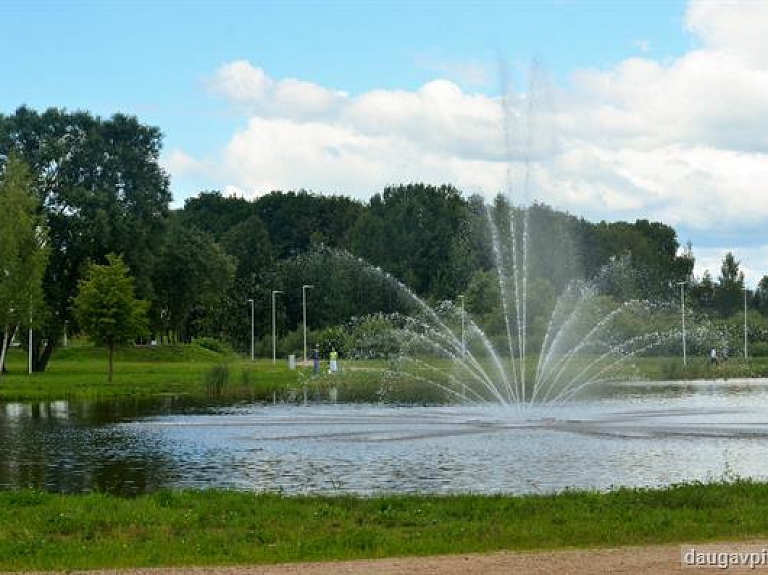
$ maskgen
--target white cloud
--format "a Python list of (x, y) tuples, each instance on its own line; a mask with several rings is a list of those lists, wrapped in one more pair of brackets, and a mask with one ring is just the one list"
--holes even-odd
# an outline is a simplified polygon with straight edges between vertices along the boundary
[(768, 3), (760, 0), (723, 1), (717, 2), (710, 0), (691, 0), (686, 13), (686, 27), (703, 41), (706, 47), (711, 50), (735, 52), (746, 64), (764, 68), (768, 65), (768, 35), (765, 28), (768, 23)]
[(274, 83), (260, 68), (253, 67), (250, 63), (244, 60), (238, 60), (222, 66), (208, 83), (211, 89), (239, 103), (257, 103), (263, 100), (272, 88)]
[[(224, 64), (208, 81), (210, 88), (226, 98), (248, 118), (216, 158), (194, 159), (177, 150), (166, 161), (173, 175), (204, 171), (223, 188), (241, 191), (245, 195), (300, 188), (366, 198), (389, 184), (416, 181), (453, 184), (468, 191), (482, 190), (489, 196), (507, 188), (507, 171), (517, 199), (538, 200), (594, 219), (659, 219), (696, 234), (698, 230), (714, 235), (734, 230), (756, 230), (768, 221), (768, 128), (768, 2), (717, 2), (693, 0), (687, 9), (684, 26), (700, 40), (699, 45), (672, 62), (633, 57), (608, 70), (585, 69), (574, 71), (567, 86), (555, 86), (534, 69), (534, 90), (503, 99), (469, 92), (446, 78), (435, 79), (414, 91), (378, 90), (352, 95), (297, 78), (273, 79), (263, 70), (243, 60)], [(768, 271), (768, 250), (750, 251), (750, 269)], [(444, 65), (445, 77), (457, 76)]]
[(204, 173), (207, 169), (205, 162), (198, 160), (178, 149), (175, 149), (170, 151), (162, 156), (160, 162), (163, 168), (168, 172), (172, 174), (197, 174)]
[(330, 90), (313, 83), (291, 78), (276, 81), (269, 77), (261, 68), (255, 67), (245, 60), (238, 60), (222, 66), (207, 83), (211, 90), (226, 97), (249, 113), (261, 116), (299, 118), (314, 118), (324, 116), (331, 116), (337, 107), (347, 100), (347, 96), (342, 92)]
[(421, 54), (416, 57), (416, 64), (420, 67), (430, 71), (439, 73), (441, 76), (456, 82), (462, 86), (477, 87), (484, 87), (490, 85), (494, 82), (494, 77), (487, 63), (474, 60), (456, 60), (428, 54)]

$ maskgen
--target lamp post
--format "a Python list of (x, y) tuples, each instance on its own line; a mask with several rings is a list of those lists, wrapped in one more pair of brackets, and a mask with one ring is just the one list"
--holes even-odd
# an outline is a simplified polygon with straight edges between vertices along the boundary
[(276, 323), (275, 300), (275, 295), (283, 293), (282, 291), (278, 290), (272, 290), (272, 330), (273, 364), (277, 363), (276, 362)]
[(463, 360), (465, 357), (465, 351), (466, 347), (465, 340), (465, 295), (458, 295), (461, 303), (461, 356)]
[(307, 324), (306, 301), (306, 290), (315, 287), (310, 284), (306, 284), (302, 286), (302, 298), (303, 320), (303, 354), (304, 366), (307, 362)]
[(255, 304), (254, 299), (250, 298), (248, 300), (251, 305), (251, 361), (254, 361), (255, 357), (254, 339), (255, 319)]
[(32, 306), (30, 305), (29, 317), (28, 340), (28, 374), (32, 376), (33, 370), (33, 338), (32, 315)]
[(680, 287), (681, 297), (681, 312), (682, 334), (682, 345), (683, 363), (685, 367), (687, 365), (686, 346), (686, 337), (685, 314), (685, 305), (684, 288), (686, 284), (685, 280), (680, 282), (677, 282)]
[(744, 296), (744, 356), (745, 362), (748, 358), (748, 343), (747, 320), (747, 288), (745, 287), (743, 288)]

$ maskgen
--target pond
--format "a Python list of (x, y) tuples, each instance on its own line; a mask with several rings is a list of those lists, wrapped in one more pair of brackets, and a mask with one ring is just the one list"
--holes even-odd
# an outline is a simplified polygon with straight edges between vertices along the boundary
[(173, 396), (141, 401), (100, 402), (0, 403), (0, 488), (35, 487), (57, 492), (104, 491), (124, 495), (146, 493), (163, 487), (226, 488), (294, 494), (463, 493), (539, 493), (573, 488), (608, 489), (619, 486), (662, 486), (681, 482), (718, 480), (737, 477), (768, 478), (768, 382), (762, 379), (678, 384), (626, 384), (569, 404), (524, 409), (468, 406), (432, 407), (340, 404), (278, 405), (201, 403)]

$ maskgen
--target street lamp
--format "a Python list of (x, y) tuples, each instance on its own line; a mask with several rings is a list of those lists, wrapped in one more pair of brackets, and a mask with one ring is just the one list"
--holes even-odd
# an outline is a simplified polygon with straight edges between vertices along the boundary
[(307, 362), (307, 324), (306, 301), (306, 290), (314, 287), (313, 285), (309, 284), (302, 285), (303, 328), (303, 346), (304, 366)]
[(33, 370), (33, 345), (32, 308), (30, 303), (29, 318), (28, 341), (28, 374), (32, 376)]
[(743, 288), (744, 296), (744, 356), (745, 362), (748, 358), (748, 341), (747, 336), (748, 338), (747, 325), (747, 288), (745, 287)]
[(251, 361), (254, 361), (255, 357), (254, 339), (255, 319), (255, 310), (254, 299), (250, 298), (248, 300), (251, 305)]
[(275, 295), (283, 293), (282, 291), (278, 290), (272, 290), (272, 326), (273, 360), (273, 364), (277, 363), (276, 362), (276, 325), (275, 302)]
[(463, 360), (465, 357), (465, 351), (466, 347), (465, 340), (465, 295), (458, 295), (461, 303), (461, 356)]
[(677, 283), (680, 287), (681, 297), (681, 311), (682, 333), (682, 343), (683, 363), (685, 367), (687, 365), (686, 348), (686, 338), (685, 315), (685, 305), (684, 288), (686, 284), (685, 280)]

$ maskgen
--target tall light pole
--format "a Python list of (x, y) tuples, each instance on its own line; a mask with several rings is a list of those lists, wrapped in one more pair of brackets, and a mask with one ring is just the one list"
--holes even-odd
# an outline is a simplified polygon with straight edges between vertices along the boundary
[(683, 363), (685, 367), (687, 365), (686, 346), (686, 337), (685, 314), (685, 305), (684, 288), (686, 284), (685, 280), (680, 282), (677, 282), (680, 287), (681, 297), (681, 312), (682, 334), (682, 345)]
[(32, 376), (33, 370), (33, 343), (32, 312), (32, 308), (30, 304), (29, 320), (28, 339), (28, 374)]
[(745, 362), (748, 358), (748, 341), (747, 336), (748, 338), (747, 325), (747, 288), (745, 287), (743, 288), (744, 296), (744, 356)]
[(464, 360), (466, 347), (465, 340), (465, 295), (458, 295), (461, 303), (461, 356)]
[(283, 293), (282, 291), (278, 290), (272, 290), (272, 326), (273, 360), (273, 364), (277, 363), (276, 362), (276, 323), (275, 300), (275, 295)]
[(306, 301), (306, 290), (315, 287), (310, 284), (306, 284), (302, 286), (302, 297), (303, 319), (303, 352), (304, 366), (307, 362), (307, 324)]
[(255, 357), (254, 337), (255, 321), (255, 304), (254, 299), (250, 298), (248, 300), (251, 305), (251, 361), (254, 361)]

